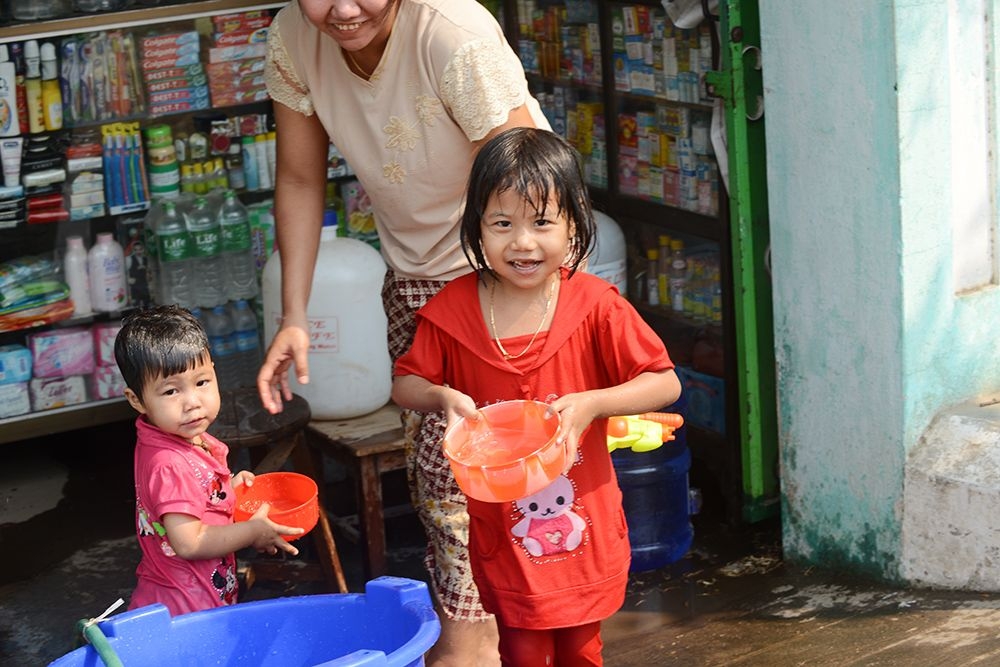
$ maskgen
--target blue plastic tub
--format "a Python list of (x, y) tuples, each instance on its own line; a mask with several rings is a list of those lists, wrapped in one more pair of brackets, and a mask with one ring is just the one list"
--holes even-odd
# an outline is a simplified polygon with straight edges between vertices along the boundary
[[(425, 582), (382, 576), (367, 583), (365, 594), (333, 594), (290, 597), (251, 602), (171, 617), (165, 606), (156, 604), (114, 616), (99, 625), (119, 659), (129, 667), (172, 665), (249, 667), (254, 666), (293, 667), (400, 666), (423, 665), (423, 655), (440, 635), (440, 625)], [(86, 645), (50, 663), (56, 667), (102, 667), (104, 663), (94, 648)]]

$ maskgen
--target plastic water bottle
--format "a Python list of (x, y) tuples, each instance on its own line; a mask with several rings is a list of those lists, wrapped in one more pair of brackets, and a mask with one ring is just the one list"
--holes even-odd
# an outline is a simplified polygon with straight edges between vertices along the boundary
[(216, 210), (205, 196), (197, 196), (193, 205), (185, 214), (186, 225), (191, 237), (192, 247), (191, 269), (193, 273), (195, 298), (197, 305), (208, 308), (224, 304), (227, 300), (225, 287), (226, 275), (221, 261), (221, 234)]
[(226, 190), (219, 214), (222, 239), (222, 254), (226, 277), (226, 295), (230, 300), (249, 299), (255, 297), (259, 293), (255, 265), (252, 249), (250, 224), (246, 209), (237, 197), (234, 190)]
[(97, 234), (97, 241), (88, 253), (88, 268), (91, 293), (91, 304), (93, 309), (100, 312), (114, 312), (123, 309), (127, 302), (127, 282), (125, 271), (123, 249), (109, 231)]
[(88, 263), (88, 255), (81, 236), (71, 236), (66, 239), (67, 246), (64, 261), (64, 272), (67, 284), (70, 289), (70, 297), (74, 305), (74, 316), (89, 315), (92, 311), (90, 291)]
[[(386, 404), (391, 395), (392, 367), (386, 338), (387, 322), (381, 299), (381, 290), (386, 266), (378, 251), (369, 244), (358, 239), (338, 237), (336, 224), (323, 226), (307, 312), (311, 336), (309, 352), (310, 382), (306, 385), (299, 384), (291, 372), (289, 382), (293, 392), (308, 400), (313, 419), (345, 419), (370, 413)], [(262, 275), (265, 343), (272, 342), (281, 321), (281, 249), (269, 257)]]
[(231, 312), (234, 331), (239, 384), (242, 387), (255, 385), (257, 376), (261, 363), (260, 337), (258, 330), (256, 315), (245, 300), (240, 299), (232, 303)]
[(155, 228), (156, 247), (159, 264), (158, 268), (160, 275), (160, 296), (163, 304), (175, 304), (187, 308), (195, 306), (193, 283), (194, 277), (190, 262), (190, 241), (189, 234), (184, 222), (173, 201), (163, 200), (163, 213)]
[(235, 338), (233, 324), (225, 305), (219, 305), (203, 312), (204, 322), (207, 336), (220, 390), (226, 390), (236, 388), (239, 384), (239, 372)]

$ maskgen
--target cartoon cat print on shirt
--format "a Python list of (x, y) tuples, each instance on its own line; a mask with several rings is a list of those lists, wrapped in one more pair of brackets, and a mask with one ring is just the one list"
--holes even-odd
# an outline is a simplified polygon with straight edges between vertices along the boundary
[(573, 551), (581, 544), (586, 525), (583, 519), (571, 509), (575, 496), (573, 485), (566, 476), (560, 475), (550, 484), (538, 492), (515, 502), (517, 507), (524, 517), (511, 528), (512, 535), (521, 539), (523, 545), (530, 555), (537, 557)]

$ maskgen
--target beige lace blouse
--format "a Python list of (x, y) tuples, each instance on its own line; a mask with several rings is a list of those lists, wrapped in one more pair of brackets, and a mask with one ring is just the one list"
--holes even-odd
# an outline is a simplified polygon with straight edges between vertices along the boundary
[(521, 65), (492, 15), (475, 0), (401, 0), (398, 16), (383, 57), (368, 82), (351, 72), (336, 41), (318, 31), (302, 14), (296, 2), (291, 2), (276, 15), (270, 30), (266, 73), (269, 93), (274, 100), (305, 115), (317, 114), (330, 138), (348, 160), (372, 200), (382, 252), (389, 266), (404, 277), (449, 280), (470, 270), (458, 242), (458, 225), (473, 154), (472, 143), (505, 122), (511, 110), (526, 103), (538, 127), (550, 128), (535, 99), (530, 96)]

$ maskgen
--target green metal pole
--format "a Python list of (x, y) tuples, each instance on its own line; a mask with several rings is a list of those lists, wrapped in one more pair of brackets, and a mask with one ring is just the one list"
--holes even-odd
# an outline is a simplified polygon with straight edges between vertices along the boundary
[(707, 77), (709, 84), (724, 101), (728, 144), (730, 222), (733, 265), (732, 281), (737, 362), (737, 393), (741, 452), (744, 520), (754, 522), (778, 512), (780, 496), (777, 466), (777, 431), (773, 337), (773, 317), (770, 280), (766, 264), (769, 245), (763, 107), (763, 88), (760, 55), (760, 32), (757, 0), (726, 0), (721, 13), (722, 70)]

